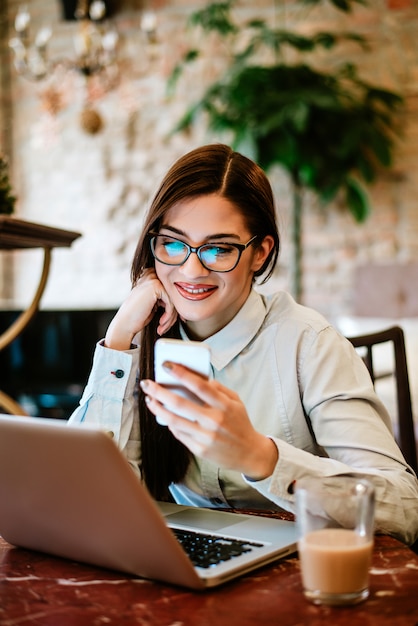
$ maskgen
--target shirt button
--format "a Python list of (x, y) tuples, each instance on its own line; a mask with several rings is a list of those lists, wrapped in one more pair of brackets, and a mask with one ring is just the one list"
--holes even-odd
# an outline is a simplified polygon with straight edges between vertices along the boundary
[(111, 374), (112, 374), (117, 378), (119, 379), (124, 377), (125, 372), (121, 369), (117, 369), (116, 371), (112, 371)]

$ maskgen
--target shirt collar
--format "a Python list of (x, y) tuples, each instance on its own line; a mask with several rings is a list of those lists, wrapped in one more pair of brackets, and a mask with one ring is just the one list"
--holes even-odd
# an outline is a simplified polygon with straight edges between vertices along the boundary
[[(211, 353), (211, 364), (217, 371), (223, 368), (244, 349), (257, 334), (265, 318), (266, 312), (266, 308), (264, 300), (261, 295), (252, 289), (246, 301), (232, 320), (222, 329), (203, 341), (210, 347)], [(182, 339), (188, 339), (187, 335), (183, 327), (180, 327)]]

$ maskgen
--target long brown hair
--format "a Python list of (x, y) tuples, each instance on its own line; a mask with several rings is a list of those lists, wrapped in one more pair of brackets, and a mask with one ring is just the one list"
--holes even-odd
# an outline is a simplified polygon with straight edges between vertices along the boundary
[[(263, 170), (254, 162), (223, 144), (211, 144), (191, 151), (179, 159), (167, 172), (150, 206), (134, 256), (131, 272), (132, 285), (136, 283), (144, 269), (155, 266), (149, 243), (151, 231), (158, 232), (166, 212), (177, 202), (194, 197), (216, 193), (233, 203), (241, 213), (251, 234), (258, 235), (255, 245), (269, 234), (274, 238), (274, 246), (262, 267), (254, 275), (263, 277), (262, 283), (269, 278), (277, 261), (280, 247), (279, 235), (276, 222), (273, 194), (270, 184)], [(156, 499), (163, 500), (169, 497), (169, 485), (183, 480), (192, 455), (171, 433), (168, 428), (160, 426), (146, 407), (144, 395), (140, 390), (138, 398), (141, 440), (141, 472), (148, 489)], [(158, 311), (153, 319), (142, 331), (140, 353), (140, 378), (154, 378), (154, 345), (158, 336), (156, 331), (160, 315)], [(176, 323), (165, 336), (179, 338), (179, 327)]]

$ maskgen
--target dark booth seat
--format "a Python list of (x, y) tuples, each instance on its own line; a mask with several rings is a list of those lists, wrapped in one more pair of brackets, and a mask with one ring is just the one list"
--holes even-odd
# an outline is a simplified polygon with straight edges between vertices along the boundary
[[(0, 369), (2, 381), (2, 388), (25, 408), (30, 415), (67, 419), (77, 405), (90, 371), (95, 344), (105, 334), (108, 324), (116, 312), (112, 310), (57, 310), (55, 311), (39, 311), (26, 328), (10, 345), (0, 352)], [(21, 311), (0, 311), (0, 332), (9, 327)]]

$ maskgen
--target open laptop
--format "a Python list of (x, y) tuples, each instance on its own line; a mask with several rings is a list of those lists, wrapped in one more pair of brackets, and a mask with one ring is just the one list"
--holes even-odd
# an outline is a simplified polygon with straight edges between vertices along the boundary
[[(0, 415), (0, 535), (11, 544), (147, 578), (196, 589), (215, 586), (296, 551), (296, 529), (294, 523), (263, 517), (155, 502), (112, 440), (104, 431), (85, 425), (70, 425), (61, 420)], [(217, 564), (209, 563), (194, 565), (174, 534), (196, 531), (214, 536), (213, 542), (221, 544), (221, 550), (227, 550), (232, 542), (235, 555)]]

